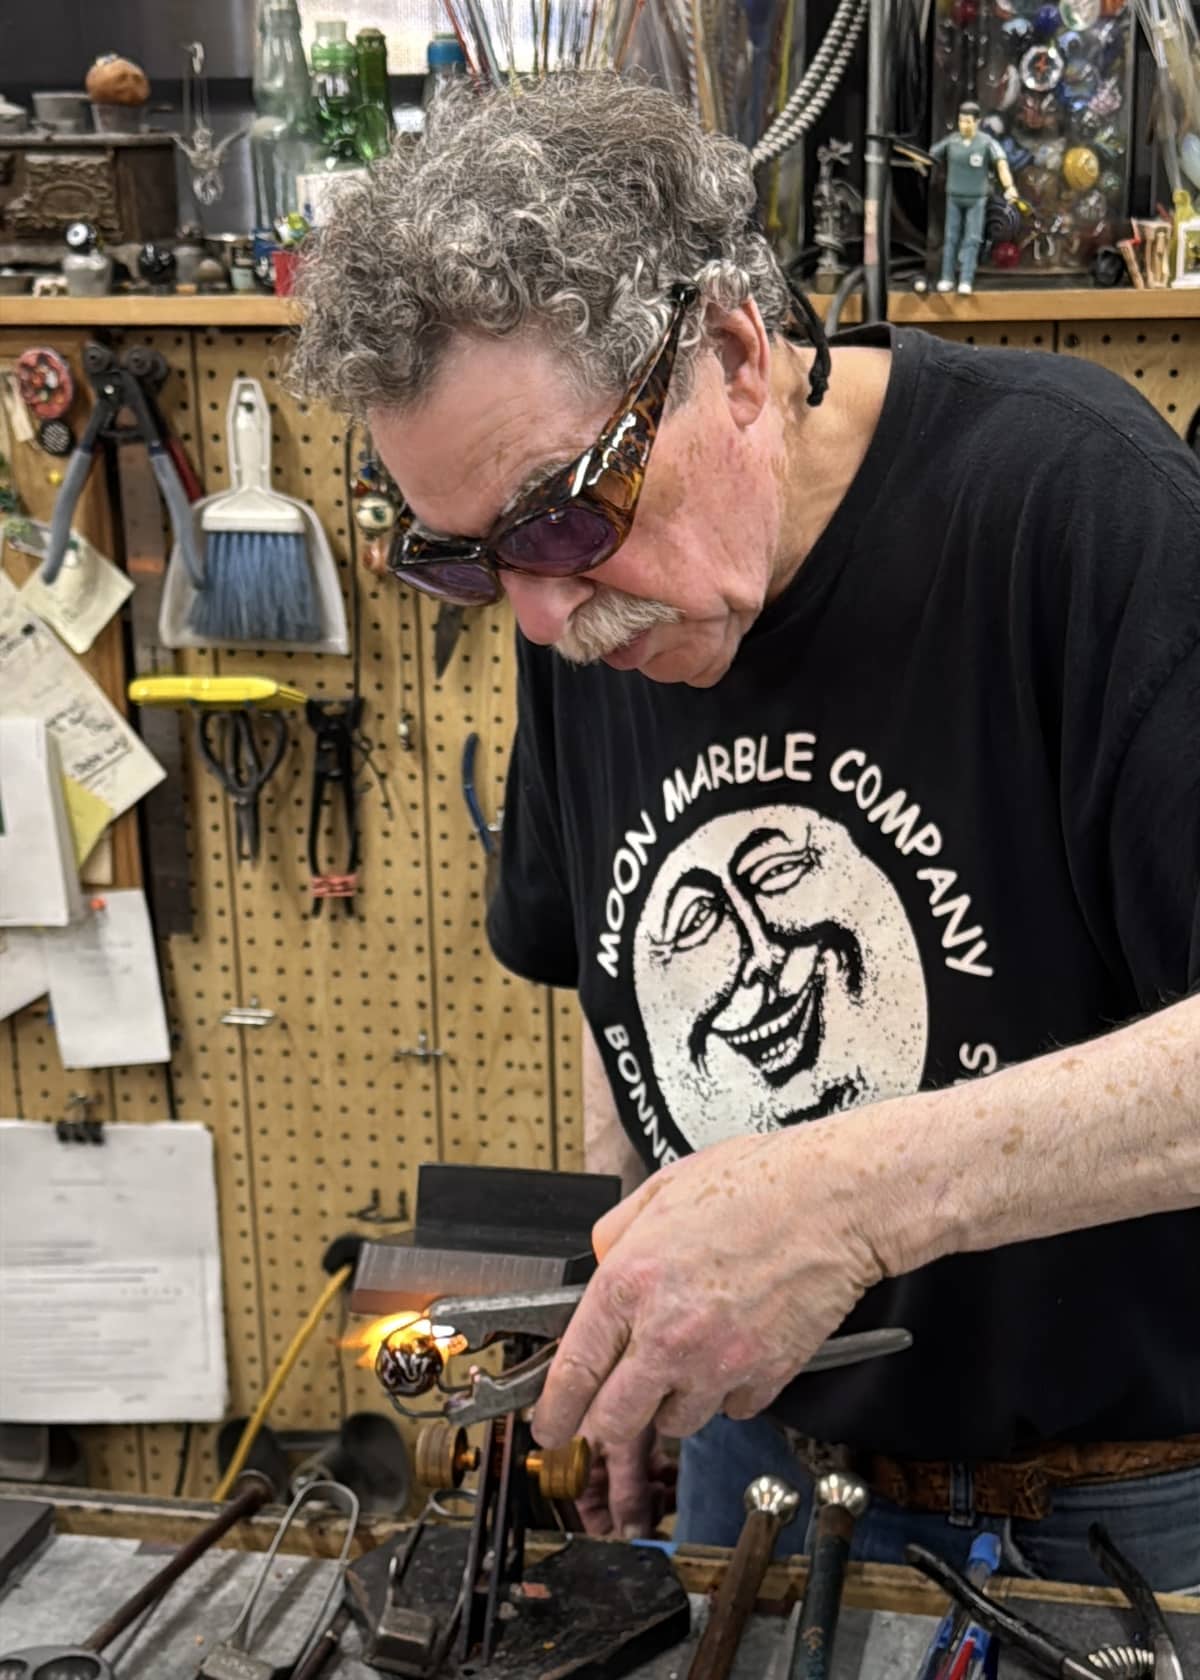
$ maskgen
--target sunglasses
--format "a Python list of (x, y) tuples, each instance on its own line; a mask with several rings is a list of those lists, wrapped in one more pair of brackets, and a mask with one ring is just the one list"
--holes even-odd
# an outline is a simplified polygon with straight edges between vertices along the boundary
[(671, 287), (672, 312), (661, 342), (638, 374), (594, 445), (503, 514), (483, 539), (429, 535), (416, 531), (410, 510), (402, 506), (389, 552), (388, 570), (403, 582), (442, 601), (463, 606), (486, 605), (500, 599), (500, 569), (545, 578), (579, 575), (599, 567), (615, 553), (630, 534), (651, 451), (662, 417), (683, 323), (699, 294), (697, 285), (683, 282)]

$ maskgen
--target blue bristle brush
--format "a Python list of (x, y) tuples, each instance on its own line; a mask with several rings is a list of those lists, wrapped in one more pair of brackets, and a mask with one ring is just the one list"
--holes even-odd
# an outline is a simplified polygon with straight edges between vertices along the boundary
[(301, 511), (293, 502), (271, 490), (271, 415), (260, 383), (252, 378), (235, 379), (230, 396), (228, 420), (230, 473), (234, 488), (208, 502), (200, 523), (205, 536), (204, 585), (195, 594), (188, 620), (189, 629), (213, 643), (315, 642), (322, 638), (322, 625), (308, 545), (308, 529)]

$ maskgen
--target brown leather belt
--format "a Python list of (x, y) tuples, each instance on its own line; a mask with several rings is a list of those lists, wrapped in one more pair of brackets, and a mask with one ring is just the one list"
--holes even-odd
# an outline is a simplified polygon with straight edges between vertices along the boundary
[[(1118, 1482), (1200, 1466), (1200, 1434), (1167, 1441), (1060, 1444), (1016, 1460), (970, 1463), (972, 1508), (981, 1515), (1036, 1520), (1049, 1515), (1055, 1487), (1092, 1483)], [(877, 1496), (904, 1508), (949, 1515), (953, 1508), (951, 1493), (957, 1467), (948, 1463), (893, 1459), (881, 1454), (852, 1453), (856, 1469)], [(788, 1429), (792, 1448), (816, 1475), (828, 1468), (828, 1449)]]

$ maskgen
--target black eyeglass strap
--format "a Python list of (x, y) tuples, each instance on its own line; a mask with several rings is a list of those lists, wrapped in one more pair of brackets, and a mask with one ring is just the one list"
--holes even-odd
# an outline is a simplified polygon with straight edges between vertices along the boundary
[(810, 390), (806, 400), (808, 405), (815, 408), (821, 404), (828, 389), (831, 372), (831, 353), (823, 325), (805, 292), (788, 278), (787, 285), (793, 301), (803, 316), (808, 335), (815, 351), (815, 359), (810, 375)]

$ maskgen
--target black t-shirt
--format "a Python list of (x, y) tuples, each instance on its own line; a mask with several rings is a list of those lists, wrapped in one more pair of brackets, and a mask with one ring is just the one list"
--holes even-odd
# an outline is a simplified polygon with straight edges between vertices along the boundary
[[(1191, 454), (1125, 382), (1082, 361), (1024, 352), (976, 350), (893, 328), (891, 377), (877, 431), (850, 491), (793, 581), (750, 629), (728, 674), (710, 691), (663, 685), (601, 666), (579, 669), (522, 642), (519, 721), (507, 794), (502, 877), (488, 926), (499, 960), (532, 980), (578, 988), (625, 1125), (651, 1167), (719, 1138), (834, 1113), (858, 1103), (969, 1079), (1097, 1034), (1186, 994), (1200, 975), (1200, 473)], [(1164, 1438), (1200, 1430), (1200, 1211), (1168, 1214), (947, 1259), (870, 1290), (845, 1326), (908, 1325), (916, 1344), (905, 1356), (797, 1381), (775, 1411), (813, 1436), (920, 1458), (1005, 1456), (1042, 1440)]]

